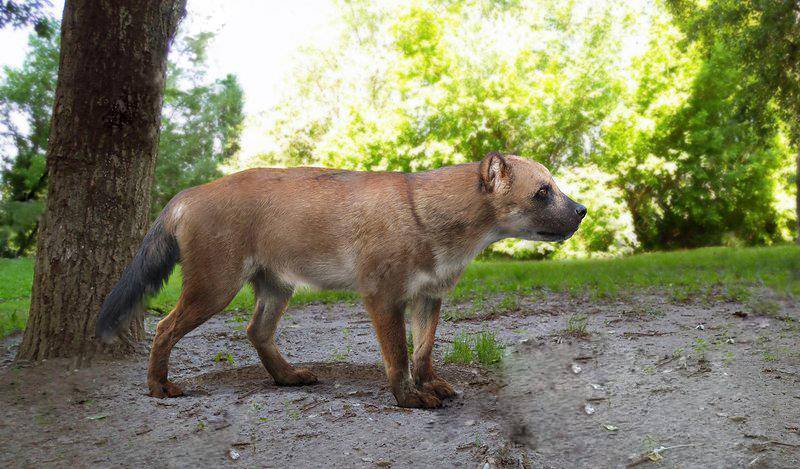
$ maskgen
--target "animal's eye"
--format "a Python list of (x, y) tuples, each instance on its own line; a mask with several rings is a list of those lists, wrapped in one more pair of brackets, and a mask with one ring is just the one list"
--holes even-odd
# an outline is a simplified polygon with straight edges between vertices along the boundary
[(549, 188), (548, 186), (544, 186), (537, 191), (534, 197), (538, 199), (542, 200), (547, 198), (549, 194)]

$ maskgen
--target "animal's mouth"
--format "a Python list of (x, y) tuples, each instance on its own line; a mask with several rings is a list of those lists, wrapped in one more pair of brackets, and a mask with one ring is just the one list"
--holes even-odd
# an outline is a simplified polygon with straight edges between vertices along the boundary
[(554, 242), (563, 241), (571, 237), (576, 231), (572, 231), (565, 233), (559, 233), (544, 231), (537, 231), (535, 233), (538, 238), (543, 241)]

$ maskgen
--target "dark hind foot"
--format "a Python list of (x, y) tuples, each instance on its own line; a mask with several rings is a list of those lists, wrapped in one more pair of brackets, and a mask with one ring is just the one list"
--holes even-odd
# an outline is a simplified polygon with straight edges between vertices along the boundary
[(282, 372), (279, 376), (273, 376), (275, 383), (279, 386), (296, 386), (309, 385), (317, 383), (318, 379), (312, 371), (306, 368), (292, 368)]
[(443, 399), (454, 397), (456, 393), (452, 386), (443, 379), (437, 377), (419, 384), (418, 388), (426, 392), (436, 395), (438, 398)]
[(442, 400), (434, 394), (425, 390), (419, 390), (412, 386), (408, 386), (408, 388), (404, 388), (402, 391), (395, 394), (396, 401), (399, 407), (411, 408), (432, 409), (442, 407)]
[(163, 383), (153, 382), (149, 383), (149, 390), (150, 388), (149, 396), (157, 398), (170, 398), (182, 396), (184, 395), (181, 387), (167, 380)]

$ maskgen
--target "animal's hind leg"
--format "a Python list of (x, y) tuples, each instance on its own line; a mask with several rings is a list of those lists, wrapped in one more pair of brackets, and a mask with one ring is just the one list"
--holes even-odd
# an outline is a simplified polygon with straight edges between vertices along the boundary
[(158, 323), (150, 355), (148, 371), (148, 385), (151, 396), (160, 398), (167, 397), (176, 397), (183, 394), (181, 388), (167, 379), (169, 358), (172, 348), (181, 338), (227, 306), (241, 287), (241, 284), (225, 279), (221, 273), (215, 275), (208, 271), (202, 278), (202, 282), (197, 280), (184, 268), (184, 284), (180, 299), (172, 312)]
[(295, 368), (285, 360), (274, 342), (274, 335), (279, 321), (293, 292), (292, 288), (279, 286), (264, 273), (260, 271), (252, 280), (253, 286), (257, 301), (253, 317), (247, 328), (247, 333), (259, 356), (264, 366), (273, 378), (276, 384), (282, 386), (304, 385), (316, 383), (318, 378), (309, 370), (304, 368)]

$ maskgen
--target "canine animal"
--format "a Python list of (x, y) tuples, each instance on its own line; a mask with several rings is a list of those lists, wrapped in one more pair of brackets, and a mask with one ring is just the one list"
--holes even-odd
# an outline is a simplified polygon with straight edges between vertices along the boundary
[[(264, 366), (278, 385), (309, 385), (318, 380), (311, 370), (292, 366), (283, 358), (272, 337), (294, 289), (302, 284), (322, 289), (356, 290), (362, 296), (378, 337), (390, 388), (400, 407), (434, 408), (455, 394), (453, 388), (433, 371), (431, 356), (443, 296), (453, 288), (468, 263), (490, 243), (508, 237), (557, 242), (571, 237), (588, 211), (561, 192), (545, 166), (517, 156), (490, 153), (480, 161), (417, 173), (348, 171), (316, 168), (254, 169), (241, 172), (181, 192), (168, 203), (145, 237), (138, 252), (102, 305), (96, 327), (97, 338), (111, 342), (139, 309), (145, 296), (159, 290), (178, 261), (183, 265), (183, 289), (175, 308), (158, 323), (150, 355), (147, 379), (150, 395), (158, 398), (181, 396), (182, 388), (167, 379), (170, 351), (183, 336), (226, 307), (245, 283), (251, 282), (258, 302), (246, 331)], [(410, 309), (413, 338), (413, 354), (409, 371), (405, 333), (404, 311)]]

